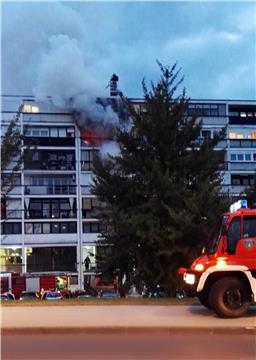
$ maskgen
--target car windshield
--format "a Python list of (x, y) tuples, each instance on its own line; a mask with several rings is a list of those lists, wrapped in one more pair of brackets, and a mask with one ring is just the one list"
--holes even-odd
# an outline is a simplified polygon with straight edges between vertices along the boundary
[(227, 220), (227, 216), (223, 215), (225, 216), (220, 217), (217, 225), (210, 235), (208, 243), (205, 249), (205, 251), (207, 254), (211, 254), (215, 252), (217, 248), (221, 235), (223, 231), (224, 224), (225, 224)]

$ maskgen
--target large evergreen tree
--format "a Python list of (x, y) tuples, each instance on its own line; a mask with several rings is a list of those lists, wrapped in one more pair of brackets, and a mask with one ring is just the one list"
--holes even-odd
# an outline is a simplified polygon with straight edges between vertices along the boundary
[(121, 152), (116, 156), (96, 157), (94, 162), (95, 180), (94, 192), (105, 205), (101, 215), (107, 225), (107, 230), (103, 235), (103, 242), (112, 246), (112, 255), (105, 258), (105, 264), (112, 271), (117, 269), (120, 275), (134, 273), (150, 286), (159, 283), (171, 293), (175, 290), (177, 266), (185, 264), (197, 253), (208, 236), (210, 229), (214, 226), (219, 215), (225, 206), (223, 198), (219, 196), (220, 182), (220, 165), (223, 161), (224, 151), (217, 151), (213, 148), (224, 136), (225, 130), (200, 144), (198, 140), (201, 127), (199, 119), (188, 115), (188, 99), (184, 90), (181, 95), (176, 95), (177, 89), (182, 81), (175, 65), (171, 68), (160, 65), (161, 79), (148, 90), (143, 80), (144, 100), (142, 112), (137, 109), (126, 99), (122, 99), (130, 114), (130, 123), (129, 130), (117, 129), (116, 140)]

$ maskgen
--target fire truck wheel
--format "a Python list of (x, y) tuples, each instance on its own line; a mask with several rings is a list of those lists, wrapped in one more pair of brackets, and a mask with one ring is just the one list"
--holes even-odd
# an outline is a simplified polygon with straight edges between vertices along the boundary
[(209, 302), (213, 309), (220, 317), (229, 318), (233, 318), (243, 316), (246, 312), (250, 304), (250, 295), (248, 289), (244, 283), (239, 279), (235, 277), (226, 277), (216, 281), (213, 285), (210, 291), (209, 296)]
[(211, 307), (209, 301), (209, 294), (204, 291), (200, 291), (202, 292), (198, 293), (198, 298), (201, 304), (206, 307), (206, 308), (211, 309)]

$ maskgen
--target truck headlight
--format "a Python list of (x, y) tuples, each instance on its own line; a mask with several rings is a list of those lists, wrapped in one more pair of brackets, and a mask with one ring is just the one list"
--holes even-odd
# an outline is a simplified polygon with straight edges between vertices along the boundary
[(185, 283), (189, 284), (190, 285), (196, 284), (195, 283), (196, 278), (194, 274), (185, 273), (187, 274), (184, 275), (184, 279)]

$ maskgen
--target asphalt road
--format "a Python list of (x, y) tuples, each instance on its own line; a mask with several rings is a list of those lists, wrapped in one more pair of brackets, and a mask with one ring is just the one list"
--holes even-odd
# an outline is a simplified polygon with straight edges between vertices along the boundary
[(84, 334), (70, 334), (56, 335), (52, 334), (24, 335), (19, 335), (11, 334), (2, 336), (2, 360), (115, 360), (165, 360), (169, 359), (178, 360), (256, 360), (256, 342), (254, 334), (215, 334), (205, 330), (204, 333), (197, 333), (161, 334), (96, 334), (92, 335)]
[(74, 306), (49, 306), (44, 307), (36, 306), (13, 307), (11, 306), (1, 308), (2, 322), (2, 326), (3, 330), (10, 330), (14, 329), (33, 333), (37, 330), (44, 329), (59, 330), (82, 329), (94, 330), (111, 329), (153, 329), (158, 328), (171, 329), (180, 328), (191, 329), (200, 328), (208, 330), (211, 329), (236, 329), (241, 330), (252, 329), (256, 330), (256, 307), (253, 305), (247, 315), (238, 319), (222, 319), (218, 317), (211, 311), (199, 305), (192, 306), (188, 306), (128, 305), (108, 305), (100, 306), (96, 305)]

